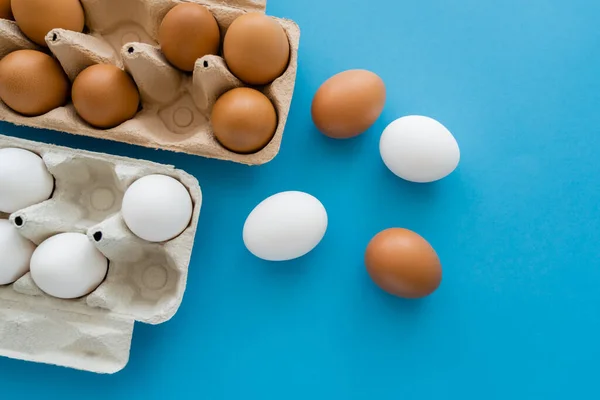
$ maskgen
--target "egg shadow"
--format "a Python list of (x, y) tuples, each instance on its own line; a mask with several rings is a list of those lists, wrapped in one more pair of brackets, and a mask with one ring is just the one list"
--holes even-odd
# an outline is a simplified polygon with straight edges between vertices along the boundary
[(386, 186), (385, 190), (389, 190), (404, 196), (408, 195), (410, 197), (415, 200), (429, 200), (433, 196), (437, 195), (444, 186), (443, 180), (434, 181), (434, 182), (423, 183), (411, 182), (396, 175), (387, 168), (382, 161), (378, 173)]
[(369, 130), (357, 136), (351, 138), (341, 139), (332, 138), (324, 134), (313, 125), (311, 125), (311, 134), (316, 136), (316, 143), (322, 150), (324, 152), (337, 157), (346, 157), (350, 154), (356, 153), (360, 151), (364, 151), (364, 147), (368, 140)]
[(271, 261), (261, 260), (259, 261), (260, 265), (259, 270), (266, 278), (276, 280), (279, 284), (281, 279), (295, 279), (304, 277), (309, 272), (312, 265), (316, 265), (318, 262), (318, 257), (311, 252), (306, 255), (296, 259), (285, 261)]
[(364, 299), (368, 299), (374, 303), (373, 309), (388, 313), (394, 315), (400, 315), (412, 318), (418, 318), (427, 306), (430, 300), (429, 296), (421, 298), (413, 299), (402, 298), (388, 293), (375, 284), (366, 271), (361, 276), (362, 285), (361, 289)]

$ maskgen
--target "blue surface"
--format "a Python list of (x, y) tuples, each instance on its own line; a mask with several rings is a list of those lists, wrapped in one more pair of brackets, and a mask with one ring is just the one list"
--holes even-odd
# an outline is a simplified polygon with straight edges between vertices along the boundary
[[(205, 199), (184, 302), (176, 318), (161, 326), (136, 325), (129, 366), (116, 376), (103, 376), (0, 358), (1, 397), (76, 399), (169, 398), (220, 399), (539, 399), (598, 398), (597, 366), (600, 355), (600, 265), (599, 200), (600, 152), (600, 2), (588, 0), (418, 1), (378, 0), (270, 0), (269, 14), (295, 19), (302, 28), (300, 62), (295, 97), (281, 153), (272, 163), (254, 168), (68, 135), (0, 125), (2, 133), (43, 141), (171, 163), (196, 175), (203, 186)], [(270, 264), (254, 258), (244, 249), (240, 233), (246, 216), (265, 196), (288, 189), (308, 191), (321, 199), (330, 213), (330, 229), (320, 246), (305, 258), (286, 264)], [(444, 266), (444, 281), (438, 292), (424, 301), (403, 301), (384, 294), (370, 282), (363, 265), (363, 253), (368, 240), (378, 231), (393, 226), (409, 227), (426, 237), (438, 251)], [(438, 119), (454, 133), (462, 149), (461, 165), (449, 178), (432, 185), (408, 184), (394, 177), (383, 165), (378, 154), (378, 136), (389, 121), (406, 114), (424, 114)], [(387, 106), (379, 122), (364, 136), (345, 142), (328, 140), (314, 130), (310, 118), (310, 102), (318, 86), (333, 73), (356, 67), (372, 69), (383, 77), (390, 91)]]

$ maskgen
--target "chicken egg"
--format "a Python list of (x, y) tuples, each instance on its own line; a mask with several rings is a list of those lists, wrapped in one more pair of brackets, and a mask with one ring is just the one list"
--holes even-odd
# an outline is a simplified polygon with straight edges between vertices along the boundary
[(313, 122), (322, 133), (331, 138), (344, 139), (355, 137), (366, 131), (375, 123), (382, 113), (386, 99), (386, 88), (382, 79), (374, 73), (366, 70), (348, 70), (333, 76), (323, 83), (314, 96), (311, 111)]
[(181, 182), (169, 176), (156, 174), (143, 177), (135, 181), (126, 191), (122, 204), (122, 215), (125, 223), (135, 235), (149, 242), (162, 242), (170, 240), (180, 235), (188, 226), (192, 218), (193, 210), (193, 203), (189, 192)]
[(0, 150), (0, 212), (9, 213), (9, 214), (49, 199), (52, 194), (54, 187), (54, 178), (48, 171), (43, 159), (38, 155), (27, 150), (16, 148), (4, 148)]
[(383, 162), (395, 175), (411, 182), (426, 183), (440, 180), (454, 171), (458, 165), (460, 158), (460, 149), (454, 137), (447, 128), (437, 121), (429, 117), (414, 115), (400, 118), (394, 121), (385, 128), (380, 139), (380, 152)]
[(163, 19), (159, 29), (158, 40), (162, 51), (168, 61), (176, 67), (185, 71), (193, 71), (197, 59), (209, 54), (218, 55), (220, 44), (220, 32), (218, 24), (211, 12), (203, 5), (191, 3), (182, 3), (171, 9)]
[(432, 294), (440, 285), (442, 278), (441, 263), (435, 251), (425, 239), (413, 231), (401, 228), (391, 228), (383, 231), (374, 236), (368, 245), (365, 255), (365, 262), (367, 270), (373, 281), (384, 291), (396, 296), (406, 298), (420, 298)]
[(106, 129), (115, 127), (135, 116), (138, 110), (140, 99), (139, 91), (134, 81), (128, 73), (114, 65), (108, 64), (96, 64), (85, 69), (74, 79), (72, 90), (72, 98), (73, 104), (79, 116), (91, 125), (97, 128)]
[(255, 153), (265, 147), (271, 140), (276, 132), (278, 119), (276, 111), (270, 100), (263, 94), (255, 89), (247, 88), (237, 88), (227, 92), (218, 99), (213, 108), (211, 115), (211, 122), (214, 135), (220, 144), (231, 151), (243, 154)]
[(0, 220), (0, 285), (6, 285), (11, 284), (20, 278), (29, 271), (30, 261), (32, 255), (35, 249), (35, 245), (31, 242), (20, 235), (15, 227), (8, 220)]
[(5, 19), (13, 20), (14, 18), (11, 8), (11, 0), (0, 0), (0, 18)]
[(15, 111), (26, 116), (39, 116), (66, 104), (68, 98), (70, 83), (60, 64), (52, 57), (42, 52), (34, 50), (17, 50), (5, 56), (0, 62), (0, 99), (9, 107)]
[(40, 244), (34, 252), (31, 259), (30, 269), (32, 278), (35, 283), (42, 291), (51, 296), (63, 299), (75, 299), (89, 294), (97, 288), (105, 278), (108, 270), (108, 260), (92, 243), (85, 234), (77, 233), (63, 233), (51, 237)]
[(241, 80), (250, 85), (264, 85), (270, 83), (283, 74), (288, 67), (290, 56), (290, 44), (286, 33), (282, 26), (274, 19), (263, 14), (255, 12), (250, 12), (235, 19), (228, 29), (225, 35), (223, 47), (224, 58), (231, 72)]
[(11, 7), (14, 18), (21, 31), (32, 41), (41, 46), (47, 47), (45, 37), (50, 30), (60, 28), (77, 32), (82, 32), (85, 24), (85, 17), (83, 8), (79, 0), (11, 0)]
[(302, 257), (314, 249), (322, 240), (327, 230), (328, 220), (326, 209), (318, 199), (307, 193), (296, 191), (288, 191), (275, 194), (264, 200), (255, 207), (246, 219), (243, 229), (243, 240), (246, 247), (256, 257), (269, 261), (286, 261)]

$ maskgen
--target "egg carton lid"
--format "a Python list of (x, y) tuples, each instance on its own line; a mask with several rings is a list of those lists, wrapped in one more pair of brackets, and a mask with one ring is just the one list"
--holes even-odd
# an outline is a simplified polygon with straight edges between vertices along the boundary
[[(47, 144), (0, 135), (0, 149), (11, 147), (29, 150), (44, 157), (59, 155), (88, 160), (100, 160), (122, 167), (136, 169), (144, 174), (158, 173), (178, 177), (188, 189), (194, 201), (194, 209), (191, 224), (181, 236), (173, 240), (173, 246), (169, 251), (176, 253), (180, 276), (172, 296), (164, 307), (142, 318), (125, 310), (116, 311), (97, 306), (98, 296), (90, 303), (91, 295), (75, 300), (63, 300), (44, 295), (35, 285), (28, 274), (12, 285), (0, 286), (0, 356), (105, 374), (119, 372), (128, 362), (135, 320), (154, 325), (165, 322), (175, 314), (183, 298), (187, 280), (187, 272), (201, 207), (201, 188), (194, 177), (169, 165)], [(10, 219), (10, 215), (0, 212), (0, 219)]]

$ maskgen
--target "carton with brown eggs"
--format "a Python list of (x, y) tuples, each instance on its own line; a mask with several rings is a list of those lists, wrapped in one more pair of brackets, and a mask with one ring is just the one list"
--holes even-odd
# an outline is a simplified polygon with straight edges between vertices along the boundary
[[(108, 272), (100, 285), (90, 294), (71, 300), (60, 299), (47, 295), (37, 286), (29, 271), (13, 284), (0, 286), (0, 356), (61, 366), (99, 373), (113, 373), (122, 369), (128, 362), (134, 323), (160, 324), (170, 319), (178, 310), (185, 290), (189, 264), (202, 202), (201, 189), (196, 179), (185, 172), (166, 165), (38, 143), (0, 135), (0, 148), (15, 148), (28, 150), (41, 156), (55, 182), (54, 191), (50, 199), (15, 212), (9, 215), (0, 213), (0, 219), (9, 220), (21, 235), (37, 245), (60, 233), (71, 232), (86, 234), (89, 240), (108, 260)], [(158, 243), (147, 242), (134, 235), (124, 222), (121, 212), (121, 205), (126, 189), (139, 178), (155, 174), (167, 175), (181, 182), (189, 192), (193, 203), (192, 220), (182, 234), (169, 241)]]
[[(99, 129), (82, 120), (71, 102), (38, 116), (28, 117), (16, 112), (0, 102), (0, 119), (17, 124), (124, 142), (147, 147), (175, 151), (251, 165), (263, 164), (274, 158), (279, 151), (295, 85), (300, 30), (293, 21), (271, 17), (285, 30), (289, 43), (289, 62), (282, 75), (269, 84), (252, 87), (263, 93), (272, 103), (276, 112), (276, 129), (273, 138), (259, 151), (243, 154), (229, 150), (215, 138), (211, 121), (211, 113), (216, 100), (229, 90), (247, 85), (231, 72), (222, 55), (207, 55), (197, 60), (192, 72), (185, 72), (173, 66), (165, 57), (158, 42), (159, 28), (166, 14), (179, 3), (199, 3), (207, 8), (217, 20), (221, 41), (235, 19), (252, 11), (264, 14), (267, 0), (81, 0), (85, 16), (86, 30), (82, 33), (61, 29), (53, 29), (44, 37), (50, 52), (57, 59), (71, 82), (87, 67), (96, 64), (112, 63), (130, 74), (139, 90), (141, 106), (133, 118), (109, 129)], [(18, 49), (41, 49), (22, 33), (14, 21), (3, 18), (0, 22), (0, 58)]]

